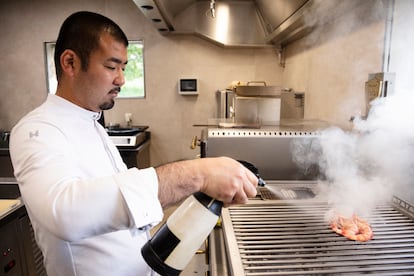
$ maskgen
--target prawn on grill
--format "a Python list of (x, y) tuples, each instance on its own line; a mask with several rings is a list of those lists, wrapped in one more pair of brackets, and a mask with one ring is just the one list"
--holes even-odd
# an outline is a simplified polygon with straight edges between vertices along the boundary
[(346, 218), (342, 216), (336, 216), (336, 218), (332, 220), (330, 225), (332, 230), (336, 233), (345, 237), (352, 240), (363, 242), (367, 241), (373, 238), (373, 232), (371, 227), (368, 222), (362, 219), (355, 215), (350, 218)]

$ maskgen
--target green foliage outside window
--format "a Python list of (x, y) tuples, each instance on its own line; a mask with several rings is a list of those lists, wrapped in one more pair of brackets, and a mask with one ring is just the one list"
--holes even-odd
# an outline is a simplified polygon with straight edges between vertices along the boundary
[(130, 97), (139, 98), (145, 98), (144, 71), (143, 45), (142, 41), (130, 41), (128, 48), (128, 63), (124, 71), (125, 75), (125, 85), (122, 87), (121, 92), (117, 97), (124, 98), (132, 98)]
[[(145, 98), (144, 70), (143, 45), (143, 41), (129, 41), (128, 52), (128, 62), (124, 72), (125, 80), (125, 85), (121, 89), (121, 93), (118, 94), (118, 98)], [(47, 84), (48, 92), (54, 94), (56, 90), (57, 84), (54, 62), (54, 58), (55, 42), (45, 42), (46, 67), (47, 77)]]

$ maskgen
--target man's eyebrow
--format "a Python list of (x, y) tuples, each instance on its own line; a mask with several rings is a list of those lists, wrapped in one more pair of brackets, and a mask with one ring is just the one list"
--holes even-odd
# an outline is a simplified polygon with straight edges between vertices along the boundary
[(125, 66), (128, 62), (129, 61), (121, 62), (123, 61), (117, 58), (111, 57), (113, 58), (109, 58), (108, 61), (113, 62), (120, 64), (125, 64)]

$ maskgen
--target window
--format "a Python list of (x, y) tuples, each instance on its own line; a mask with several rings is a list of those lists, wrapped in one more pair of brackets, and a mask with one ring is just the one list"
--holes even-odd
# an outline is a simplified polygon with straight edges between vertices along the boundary
[(126, 82), (124, 86), (122, 87), (121, 92), (118, 96), (120, 98), (145, 98), (144, 68), (143, 47), (143, 41), (129, 41), (128, 52), (128, 63), (125, 69), (125, 76)]
[[(145, 98), (144, 66), (143, 49), (143, 41), (129, 41), (128, 52), (128, 63), (124, 71), (125, 75), (126, 82), (118, 96), (118, 98)], [(46, 67), (47, 75), (47, 88), (49, 93), (55, 93), (57, 85), (56, 75), (54, 63), (54, 58), (55, 42), (46, 42), (45, 45)]]

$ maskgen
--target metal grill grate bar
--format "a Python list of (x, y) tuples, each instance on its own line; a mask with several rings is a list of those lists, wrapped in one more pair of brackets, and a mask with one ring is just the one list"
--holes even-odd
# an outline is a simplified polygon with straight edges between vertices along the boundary
[(392, 206), (379, 206), (369, 219), (374, 232), (374, 238), (367, 242), (355, 242), (335, 234), (330, 228), (324, 217), (329, 207), (324, 203), (313, 201), (296, 201), (294, 206), (291, 202), (281, 200), (267, 203), (238, 206), (223, 210), (223, 224), (227, 242), (232, 250), (237, 250), (237, 254), (231, 253), (231, 258), (240, 258), (241, 262), (236, 260), (230, 260), (231, 264), (242, 266), (242, 273), (239, 268), (232, 267), (233, 275), (297, 275), (317, 275), (332, 274), (355, 275), (355, 273), (374, 273), (378, 275), (414, 275), (414, 221)]

